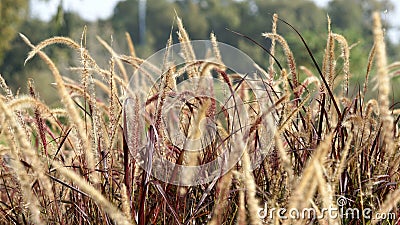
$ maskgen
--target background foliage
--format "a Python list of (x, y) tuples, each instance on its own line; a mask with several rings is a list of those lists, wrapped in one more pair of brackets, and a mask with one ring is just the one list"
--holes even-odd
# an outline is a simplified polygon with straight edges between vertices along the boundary
[[(353, 48), (351, 50), (351, 66), (353, 79), (364, 79), (368, 53), (372, 46), (371, 21), (370, 16), (372, 10), (384, 10), (392, 7), (387, 0), (332, 0), (326, 8), (319, 8), (314, 2), (307, 0), (299, 0), (295, 1), (287, 0), (278, 1), (248, 0), (239, 1), (227, 0), (147, 0), (146, 9), (146, 24), (145, 39), (140, 41), (138, 14), (139, 0), (128, 0), (119, 2), (115, 7), (113, 16), (109, 19), (92, 22), (85, 21), (77, 14), (65, 11), (60, 6), (57, 13), (48, 23), (28, 16), (29, 7), (28, 0), (1, 0), (0, 5), (0, 71), (14, 92), (19, 89), (26, 90), (24, 81), (29, 77), (36, 78), (37, 85), (45, 89), (42, 93), (42, 97), (50, 103), (58, 101), (52, 94), (54, 88), (49, 85), (52, 81), (49, 73), (41, 62), (23, 65), (23, 61), (29, 49), (16, 34), (22, 32), (30, 37), (34, 43), (52, 36), (69, 36), (78, 41), (85, 25), (88, 25), (88, 38), (95, 39), (97, 34), (105, 40), (113, 40), (113, 48), (121, 54), (128, 54), (125, 38), (125, 31), (132, 36), (139, 57), (145, 58), (157, 50), (163, 48), (170, 33), (176, 31), (176, 22), (173, 18), (177, 13), (185, 22), (186, 28), (192, 39), (208, 39), (209, 32), (214, 32), (219, 41), (238, 47), (254, 59), (259, 64), (266, 67), (268, 62), (266, 53), (251, 43), (227, 30), (227, 28), (247, 35), (260, 43), (268, 49), (270, 44), (269, 40), (262, 37), (261, 33), (271, 29), (271, 15), (276, 12), (287, 21), (301, 30), (315, 55), (321, 60), (325, 46), (325, 35), (327, 31), (327, 13), (332, 19), (332, 32), (343, 34)], [(313, 67), (311, 62), (297, 36), (286, 27), (281, 26), (278, 31), (289, 43), (299, 66)], [(65, 75), (74, 75), (66, 66), (76, 64), (69, 53), (61, 48), (52, 48), (47, 54), (57, 62)], [(106, 62), (105, 52), (101, 47), (94, 45), (88, 47), (97, 60)], [(399, 45), (388, 41), (389, 58), (395, 61), (399, 58)], [(387, 29), (391, 26), (388, 22), (384, 22)]]

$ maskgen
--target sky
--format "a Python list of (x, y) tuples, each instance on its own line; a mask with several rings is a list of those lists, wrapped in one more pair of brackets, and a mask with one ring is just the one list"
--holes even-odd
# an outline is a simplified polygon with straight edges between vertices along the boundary
[[(94, 21), (100, 18), (105, 19), (111, 16), (113, 12), (115, 6), (120, 0), (64, 0), (63, 2), (64, 10), (76, 12), (80, 14), (83, 19), (90, 21)], [(32, 16), (40, 18), (47, 21), (56, 13), (58, 4), (62, 0), (51, 0), (47, 1), (33, 0), (31, 2), (31, 12)], [(391, 0), (394, 5), (395, 5), (395, 9), (383, 13), (383, 20), (386, 20), (396, 27), (398, 27), (388, 31), (389, 36), (395, 43), (400, 43), (400, 0)], [(330, 0), (314, 0), (318, 6), (326, 6)]]
[[(100, 18), (105, 19), (111, 16), (116, 5), (120, 0), (63, 0), (64, 11), (71, 11), (79, 13), (82, 18), (89, 21), (94, 21)], [(60, 0), (51, 0), (47, 1), (33, 0), (31, 2), (31, 12), (34, 17), (37, 17), (47, 21), (56, 13)]]

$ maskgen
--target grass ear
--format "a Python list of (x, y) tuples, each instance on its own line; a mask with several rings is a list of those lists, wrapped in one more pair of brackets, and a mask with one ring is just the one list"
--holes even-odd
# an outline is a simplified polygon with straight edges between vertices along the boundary
[(332, 90), (331, 89), (325, 77), (312, 52), (307, 43), (299, 31), (289, 23), (284, 20), (280, 18), (277, 18), (285, 24), (289, 26), (299, 37), (304, 45), (309, 55), (310, 56), (315, 67), (317, 69), (321, 79), (322, 79), (323, 83), (325, 86), (326, 90), (327, 90), (332, 101), (339, 118), (341, 118), (341, 112), (339, 106), (336, 101)]
[[(210, 54), (215, 62), (198, 61), (182, 21), (177, 16), (178, 38), (182, 45), (182, 56), (189, 61), (180, 66), (168, 61), (172, 43), (172, 31), (167, 43), (162, 65), (148, 64), (141, 76), (131, 78), (138, 90), (130, 90), (128, 71), (138, 71), (146, 60), (138, 57), (130, 36), (126, 33), (128, 56), (116, 52), (112, 45), (98, 38), (98, 42), (110, 55), (109, 61), (103, 65), (97, 63), (86, 48), (86, 27), (83, 32), (80, 44), (67, 37), (52, 37), (35, 45), (21, 33), (21, 38), (31, 49), (26, 61), (37, 55), (47, 64), (54, 78), (55, 93), (62, 101), (57, 109), (40, 100), (40, 88), (35, 86), (33, 80), (28, 81), (28, 95), (13, 93), (0, 74), (0, 223), (11, 224), (183, 224), (256, 224), (270, 223), (297, 224), (309, 223), (313, 219), (300, 215), (296, 220), (276, 209), (307, 209), (321, 224), (360, 223), (360, 217), (342, 219), (349, 214), (328, 218), (326, 214), (329, 208), (351, 209), (355, 211), (374, 210), (374, 217), (385, 214), (388, 218), (385, 222), (394, 224), (399, 213), (400, 196), (398, 171), (400, 164), (400, 155), (398, 151), (400, 110), (390, 103), (391, 72), (400, 67), (398, 62), (388, 67), (385, 44), (379, 13), (373, 13), (373, 32), (375, 43), (369, 55), (364, 86), (354, 98), (350, 98), (349, 89), (358, 85), (351, 83), (350, 48), (344, 36), (331, 32), (329, 19), (329, 33), (322, 70), (299, 30), (274, 14), (272, 31), (262, 34), (273, 41), (270, 50), (246, 35), (231, 31), (261, 48), (269, 54), (269, 68), (252, 65), (265, 76), (253, 76), (249, 73), (241, 74), (224, 65), (224, 55), (214, 34), (210, 34)], [(55, 62), (42, 51), (56, 44), (63, 44), (75, 50), (81, 66), (70, 69), (82, 78), (77, 81), (62, 75)], [(285, 23), (298, 34), (310, 57), (318, 74), (303, 66), (297, 67), (294, 56), (283, 35), (277, 33), (277, 21)], [(219, 83), (198, 83), (193, 90), (182, 89), (182, 81), (188, 78), (217, 79)], [(374, 99), (365, 99), (369, 92), (368, 81), (375, 72), (379, 95)], [(180, 174), (182, 166), (194, 167), (204, 164), (217, 171), (211, 174), (205, 169)], [(336, 94), (334, 80), (337, 72), (344, 77), (343, 89)], [(340, 50), (344, 69), (336, 70), (336, 42)], [(170, 182), (169, 178), (184, 181), (195, 181), (196, 185), (185, 186)], [(166, 171), (165, 164), (173, 164), (173, 169), (167, 171), (165, 181), (156, 176)], [(362, 224), (376, 224), (380, 221), (363, 217)], [(239, 109), (249, 111), (246, 120), (238, 116)], [(181, 133), (172, 132), (167, 123), (173, 124)], [(150, 90), (144, 99), (139, 98), (145, 88)], [(167, 114), (167, 106), (179, 112), (175, 114)], [(152, 73), (161, 75), (159, 80), (153, 80)], [(299, 72), (306, 75), (305, 80), (299, 79)], [(279, 68), (279, 76), (275, 76), (275, 67)], [(196, 182), (210, 178), (209, 183)], [(288, 216), (288, 220), (279, 220), (281, 216)], [(286, 57), (286, 64), (277, 60)], [(177, 105), (168, 104), (172, 98)], [(227, 98), (218, 102), (222, 95)], [(253, 88), (251, 81), (258, 84)]]

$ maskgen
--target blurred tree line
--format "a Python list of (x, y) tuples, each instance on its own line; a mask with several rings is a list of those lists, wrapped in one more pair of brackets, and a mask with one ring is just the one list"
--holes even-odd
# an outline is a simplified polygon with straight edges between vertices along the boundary
[[(233, 33), (225, 28), (245, 34), (260, 43), (268, 49), (271, 41), (262, 37), (260, 33), (272, 31), (272, 14), (276, 13), (299, 30), (306, 40), (317, 58), (321, 59), (326, 45), (327, 31), (327, 13), (332, 18), (332, 31), (344, 35), (347, 39), (350, 45), (355, 44), (351, 51), (351, 62), (353, 77), (364, 77), (368, 55), (372, 45), (371, 21), (370, 16), (372, 10), (391, 10), (392, 6), (388, 0), (331, 0), (326, 8), (320, 8), (312, 0), (159, 0), (146, 0), (145, 33), (140, 35), (141, 28), (139, 24), (139, 5), (141, 0), (126, 0), (118, 3), (111, 18), (94, 22), (87, 22), (74, 13), (64, 11), (60, 5), (56, 14), (48, 23), (29, 16), (29, 0), (0, 0), (0, 58), (0, 71), (14, 91), (20, 88), (24, 89), (27, 77), (32, 77), (41, 85), (48, 85), (41, 93), (45, 95), (52, 93), (51, 78), (44, 75), (49, 73), (42, 62), (36, 58), (24, 66), (23, 63), (29, 49), (18, 36), (18, 32), (24, 33), (34, 44), (53, 36), (68, 36), (78, 41), (85, 25), (88, 25), (88, 47), (94, 57), (101, 62), (107, 63), (108, 54), (97, 42), (96, 35), (101, 36), (104, 40), (111, 42), (116, 51), (128, 55), (124, 32), (129, 32), (133, 39), (139, 57), (145, 58), (159, 49), (164, 47), (171, 31), (176, 33), (176, 25), (174, 18), (176, 14), (181, 17), (191, 39), (208, 39), (211, 31), (215, 33), (218, 40), (235, 46), (242, 50), (264, 67), (268, 67), (268, 58), (266, 53), (260, 48)], [(312, 67), (310, 59), (297, 35), (282, 23), (278, 24), (278, 32), (287, 40), (296, 59), (297, 64)], [(52, 47), (45, 50), (55, 61), (66, 75), (71, 73), (68, 67), (78, 65), (79, 57), (73, 52), (64, 47)], [(388, 50), (391, 59), (399, 59), (399, 45), (392, 43), (388, 40)], [(386, 20), (385, 24), (388, 30), (391, 26)]]

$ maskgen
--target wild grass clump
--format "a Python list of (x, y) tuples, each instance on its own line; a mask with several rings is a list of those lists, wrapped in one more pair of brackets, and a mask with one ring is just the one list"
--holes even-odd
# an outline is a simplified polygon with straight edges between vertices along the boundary
[[(97, 38), (110, 54), (109, 65), (98, 65), (86, 47), (86, 28), (79, 43), (67, 37), (54, 37), (37, 44), (31, 43), (25, 35), (20, 36), (31, 49), (25, 62), (39, 56), (48, 66), (54, 77), (57, 93), (62, 102), (62, 108), (51, 108), (42, 101), (33, 81), (28, 82), (29, 93), (16, 95), (8, 88), (5, 80), (0, 77), (0, 224), (253, 224), (309, 224), (311, 218), (282, 219), (280, 211), (269, 211), (266, 217), (259, 217), (260, 207), (298, 209), (312, 208), (318, 217), (314, 222), (320, 224), (399, 224), (400, 191), (399, 186), (400, 144), (399, 125), (400, 111), (390, 99), (390, 79), (400, 72), (399, 63), (388, 65), (383, 34), (379, 14), (375, 12), (373, 32), (375, 42), (365, 66), (365, 84), (359, 87), (349, 83), (350, 77), (351, 50), (344, 36), (332, 32), (329, 21), (327, 42), (323, 62), (317, 62), (299, 31), (294, 28), (314, 64), (314, 68), (296, 67), (295, 58), (283, 36), (277, 33), (277, 25), (291, 25), (274, 14), (272, 33), (264, 33), (263, 37), (271, 39), (269, 68), (257, 67), (264, 73), (259, 78), (265, 86), (265, 92), (273, 106), (266, 112), (261, 111), (263, 101), (255, 101), (244, 75), (234, 74), (223, 65), (215, 65), (206, 62), (194, 63), (196, 56), (182, 22), (178, 17), (178, 39), (183, 45), (183, 55), (188, 61), (185, 71), (170, 64), (153, 69), (163, 75), (144, 103), (129, 89), (129, 74), (138, 69), (144, 60), (137, 56), (129, 34), (125, 35), (130, 49), (127, 55), (119, 54), (104, 40)], [(188, 137), (197, 138), (202, 136), (197, 128), (205, 117), (220, 115), (226, 119), (230, 108), (218, 107), (215, 100), (199, 97), (186, 101), (177, 90), (178, 77), (185, 74), (190, 78), (211, 76), (206, 70), (215, 70), (218, 78), (229, 87), (231, 96), (235, 91), (244, 100), (245, 106), (251, 112), (243, 133), (230, 129), (226, 122), (217, 120), (217, 138), (200, 152), (193, 153), (171, 143), (168, 138), (169, 132), (165, 127), (166, 123), (177, 123)], [(244, 150), (239, 162), (222, 176), (206, 184), (188, 187), (177, 186), (155, 179), (142, 169), (135, 156), (140, 149), (140, 137), (147, 131), (147, 154), (162, 154), (172, 162), (181, 165), (199, 165), (215, 159), (226, 146), (229, 151)], [(42, 50), (56, 44), (66, 45), (74, 50), (82, 65), (69, 71), (82, 75), (80, 80), (70, 80)], [(184, 101), (181, 118), (164, 118), (163, 106), (170, 95)], [(371, 210), (370, 217), (329, 217), (325, 210), (329, 208)], [(271, 114), (276, 128), (273, 137), (273, 145), (264, 145), (266, 113)], [(220, 64), (224, 61), (219, 51), (217, 37), (211, 33), (212, 53)], [(251, 155), (261, 151), (266, 156), (257, 168), (253, 168)], [(144, 121), (140, 120), (139, 109), (142, 102), (150, 113)], [(124, 98), (128, 95), (134, 96), (128, 100), (132, 107), (123, 114)], [(277, 61), (278, 48), (282, 48), (286, 62)], [(376, 90), (367, 87), (371, 76), (377, 81)], [(207, 88), (199, 84), (192, 94), (200, 93)], [(379, 220), (377, 216), (384, 214), (392, 217)], [(141, 77), (133, 77), (133, 82), (143, 82)], [(167, 50), (172, 44), (172, 35), (167, 43)], [(335, 92), (338, 85), (342, 85), (342, 91)], [(366, 93), (377, 98), (366, 99)], [(188, 174), (189, 180), (198, 174)], [(235, 137), (235, 146), (229, 144)], [(340, 61), (344, 67), (338, 69)], [(238, 34), (252, 41), (249, 37)]]

